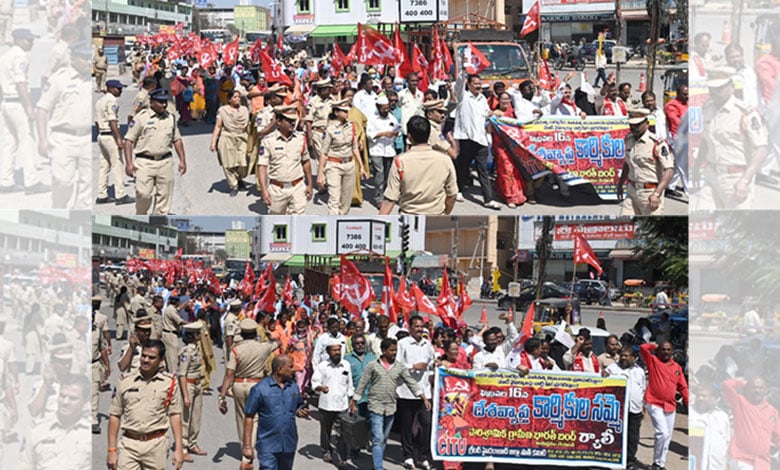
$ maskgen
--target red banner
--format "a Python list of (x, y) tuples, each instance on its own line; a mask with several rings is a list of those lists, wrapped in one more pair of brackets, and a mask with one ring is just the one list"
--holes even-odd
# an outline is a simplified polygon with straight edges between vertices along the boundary
[(634, 238), (635, 226), (634, 222), (623, 222), (619, 223), (600, 223), (578, 224), (570, 224), (566, 223), (560, 224), (556, 224), (554, 232), (554, 239), (557, 241), (563, 241), (574, 240), (576, 235), (580, 235), (589, 240), (611, 240), (630, 239)]

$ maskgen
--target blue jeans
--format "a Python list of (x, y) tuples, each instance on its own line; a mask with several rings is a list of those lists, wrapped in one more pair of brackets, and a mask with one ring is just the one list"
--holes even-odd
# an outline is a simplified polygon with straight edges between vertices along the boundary
[(369, 417), (372, 439), (372, 453), (374, 470), (383, 470), (383, 457), (386, 444), (394, 419), (394, 415), (385, 416), (370, 412)]
[(260, 470), (292, 470), (294, 461), (295, 453), (291, 452), (292, 453), (272, 453), (258, 454), (257, 456)]

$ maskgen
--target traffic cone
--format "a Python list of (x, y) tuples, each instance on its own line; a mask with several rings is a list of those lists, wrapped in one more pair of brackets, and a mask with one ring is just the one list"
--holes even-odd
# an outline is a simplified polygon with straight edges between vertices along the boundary
[(488, 324), (487, 311), (485, 306), (484, 305), (481, 314), (480, 323), (483, 324)]
[(731, 40), (730, 28), (729, 21), (728, 19), (724, 19), (721, 38), (721, 43), (724, 44), (730, 44)]
[(641, 72), (640, 77), (640, 81), (639, 85), (638, 90), (640, 93), (644, 93), (646, 90), (646, 83), (645, 74)]

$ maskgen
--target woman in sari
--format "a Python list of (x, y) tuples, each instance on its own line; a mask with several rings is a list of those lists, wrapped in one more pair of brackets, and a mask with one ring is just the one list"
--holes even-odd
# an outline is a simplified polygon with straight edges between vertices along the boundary
[(206, 107), (205, 92), (205, 88), (201, 74), (201, 69), (195, 68), (192, 72), (193, 102), (190, 105), (190, 110), (192, 114), (192, 118), (195, 120), (201, 120), (204, 116)]
[(216, 151), (230, 190), (230, 196), (235, 198), (239, 189), (243, 189), (244, 185), (241, 179), (246, 175), (247, 127), (249, 123), (249, 110), (240, 104), (240, 93), (237, 89), (228, 93), (228, 104), (219, 108), (215, 127), (213, 131), (210, 149), (212, 152)]
[[(348, 120), (354, 124), (356, 130), (359, 149), (359, 154), (365, 168), (369, 168), (366, 135), (365, 131), (367, 123), (367, 117), (357, 108), (352, 105), (352, 100), (355, 94), (355, 89), (344, 87), (341, 92), (341, 98), (349, 100), (350, 108), (348, 115)], [(360, 178), (355, 178), (355, 188), (352, 195), (351, 206), (356, 207), (361, 207), (363, 202), (363, 196), (361, 182)]]
[(177, 110), (179, 114), (179, 121), (183, 123), (188, 123), (191, 119), (190, 108), (190, 104), (193, 100), (193, 91), (191, 87), (193, 83), (192, 79), (188, 74), (188, 68), (183, 66), (180, 75), (175, 76), (175, 80), (178, 82), (176, 88), (181, 90), (181, 92), (177, 94), (175, 100)]
[[(511, 156), (505, 146), (497, 145), (500, 138), (491, 124), (489, 130), (493, 134), (491, 150), (494, 157), (494, 164), (496, 168), (497, 174), (495, 185), (495, 190), (505, 201), (509, 208), (514, 208), (526, 202), (526, 198), (524, 192), (524, 180), (520, 171), (514, 163)], [(498, 108), (493, 111), (493, 115), (498, 117), (515, 118), (510, 96), (507, 92), (503, 92), (499, 95)]]

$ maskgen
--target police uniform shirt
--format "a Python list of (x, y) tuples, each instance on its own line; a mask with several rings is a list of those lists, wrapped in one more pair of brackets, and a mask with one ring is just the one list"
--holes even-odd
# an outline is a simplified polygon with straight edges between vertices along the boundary
[(15, 0), (0, 0), (0, 16), (13, 16), (15, 8)]
[(106, 55), (99, 56), (101, 55), (95, 55), (93, 62), (94, 67), (99, 71), (105, 72), (108, 68), (108, 64), (107, 57)]
[(356, 134), (353, 123), (348, 120), (343, 123), (335, 123), (328, 126), (322, 148), (322, 154), (328, 157), (345, 158), (349, 158), (353, 156), (353, 148), (357, 148)]
[(435, 150), (442, 152), (446, 154), (451, 147), (450, 142), (446, 140), (446, 136), (442, 132), (442, 125), (431, 120), (429, 120), (430, 126), (430, 131), (428, 143)]
[(263, 378), (265, 366), (269, 356), (277, 347), (277, 343), (253, 341), (242, 341), (235, 345), (226, 365), (226, 369), (231, 369), (235, 371), (235, 378)]
[(163, 314), (163, 327), (162, 325), (164, 331), (176, 333), (179, 329), (181, 325), (185, 323), (185, 322), (178, 313), (177, 309), (173, 305), (169, 305), (164, 308)]
[(286, 139), (280, 131), (276, 130), (263, 138), (261, 153), (258, 160), (258, 165), (268, 166), (268, 178), (283, 182), (292, 182), (304, 176), (302, 164), (309, 160), (309, 154), (306, 150), (306, 142), (303, 134), (294, 132)]
[(131, 298), (130, 303), (130, 308), (133, 317), (139, 309), (144, 308), (149, 313), (151, 313), (150, 309), (151, 305), (150, 304), (145, 297), (140, 294), (136, 293), (136, 295)]
[(50, 77), (60, 69), (70, 66), (71, 62), (70, 57), (70, 51), (68, 43), (61, 39), (53, 47), (49, 56), (48, 67), (48, 71), (46, 76)]
[(325, 127), (327, 124), (328, 118), (332, 110), (331, 106), (334, 101), (330, 98), (323, 100), (318, 95), (313, 97), (310, 101), (308, 112), (305, 118), (306, 121), (312, 121), (312, 127)]
[(272, 106), (265, 106), (264, 108), (258, 111), (256, 119), (256, 126), (259, 131), (263, 131), (274, 118), (274, 112)]
[[(58, 70), (44, 87), (43, 92), (35, 106), (45, 111), (49, 117), (49, 125), (51, 129), (68, 129), (72, 131), (88, 131), (91, 127), (91, 117), (90, 113), (83, 112), (83, 105), (91, 100), (91, 86), (89, 81), (82, 78), (75, 69), (69, 67)], [(116, 100), (111, 94), (107, 92), (106, 96), (110, 96)], [(111, 130), (108, 128), (100, 130)]]
[(130, 124), (125, 138), (135, 143), (135, 150), (136, 154), (144, 154), (155, 157), (159, 157), (171, 152), (171, 144), (182, 139), (178, 128), (175, 123), (175, 119), (174, 115), (166, 111), (158, 115), (150, 109), (146, 109), (136, 115), (134, 121)]
[(148, 91), (145, 89), (141, 89), (135, 97), (133, 101), (133, 106), (131, 111), (131, 115), (134, 115), (141, 111), (150, 107), (150, 100)]
[(168, 429), (170, 425), (169, 415), (182, 414), (181, 393), (176, 380), (169, 374), (159, 371), (147, 382), (139, 372), (121, 380), (117, 386), (110, 408), (109, 415), (121, 417), (121, 425), (122, 429), (144, 434)]
[(3, 97), (7, 99), (10, 98), (18, 98), (19, 96), (15, 85), (29, 82), (27, 75), (29, 66), (26, 54), (20, 47), (15, 45), (4, 54), (0, 59), (0, 87), (2, 87)]
[(93, 322), (91, 337), (91, 361), (93, 365), (100, 362), (101, 356), (101, 352), (104, 348), (104, 341), (103, 337), (100, 333), (99, 328)]
[(202, 359), (197, 344), (193, 342), (184, 346), (180, 355), (178, 370), (178, 376), (193, 379), (202, 379), (201, 372)]
[(732, 96), (720, 109), (705, 106), (704, 110), (705, 126), (705, 137), (707, 141), (707, 160), (718, 165), (746, 166), (749, 160), (748, 155), (758, 148), (768, 145), (768, 129), (758, 111)]
[(444, 213), (446, 197), (456, 195), (458, 191), (455, 169), (451, 158), (427, 145), (413, 146), (409, 151), (396, 157), (390, 169), (387, 186), (384, 195), (385, 199), (398, 203), (400, 212), (408, 214), (417, 214), (440, 215)]
[(72, 425), (68, 427), (63, 426), (58, 419), (54, 418), (33, 428), (26, 440), (19, 465), (17, 470), (47, 470), (80, 469), (91, 468), (92, 463), (90, 459), (92, 454), (91, 439), (85, 439), (85, 436), (89, 436), (90, 423), (87, 418), (82, 418)]
[(108, 317), (96, 310), (94, 318), (94, 323), (98, 331), (102, 333), (109, 331)]
[[(123, 378), (135, 373), (139, 371), (140, 367), (140, 360), (142, 349), (140, 344), (134, 347), (131, 353), (131, 360), (128, 369), (121, 374)], [(121, 348), (119, 355), (120, 360), (124, 356), (130, 346), (129, 343)]]
[(629, 168), (629, 173), (628, 178), (631, 182), (640, 183), (658, 183), (663, 170), (674, 168), (674, 158), (666, 142), (660, 139), (648, 130), (639, 139), (635, 138), (633, 134), (629, 134), (625, 139), (626, 149), (626, 157)]
[[(240, 335), (239, 323), (238, 318), (233, 312), (229, 312), (226, 316), (224, 321), (225, 335), (227, 337), (232, 337)], [(234, 342), (237, 338), (234, 338)]]

